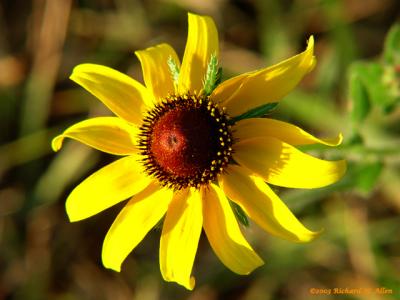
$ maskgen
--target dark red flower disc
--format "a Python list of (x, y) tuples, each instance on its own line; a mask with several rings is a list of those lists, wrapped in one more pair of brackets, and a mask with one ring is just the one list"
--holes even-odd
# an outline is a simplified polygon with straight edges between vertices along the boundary
[(217, 175), (222, 172), (230, 160), (232, 152), (232, 136), (228, 122), (228, 117), (223, 110), (220, 110), (216, 104), (212, 103), (208, 97), (192, 95), (169, 96), (147, 113), (140, 129), (139, 144), (146, 172), (158, 179), (161, 185), (170, 187), (178, 190), (187, 187), (198, 187), (216, 179)]
[(202, 111), (190, 108), (180, 108), (178, 107), (164, 114), (154, 125), (151, 140), (150, 148), (154, 158), (164, 170), (178, 176), (191, 176), (209, 167), (218, 147), (217, 136), (213, 125), (214, 121), (209, 115)]

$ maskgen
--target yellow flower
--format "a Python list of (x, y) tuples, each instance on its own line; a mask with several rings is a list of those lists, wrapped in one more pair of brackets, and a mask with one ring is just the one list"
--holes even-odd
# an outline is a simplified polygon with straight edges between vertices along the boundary
[(142, 67), (145, 86), (120, 72), (101, 65), (82, 64), (74, 68), (71, 78), (103, 102), (117, 116), (92, 118), (75, 124), (53, 140), (52, 146), (55, 151), (60, 150), (64, 138), (71, 138), (102, 151), (123, 157), (90, 175), (73, 190), (66, 201), (66, 210), (71, 222), (88, 218), (132, 196), (115, 220), (105, 238), (102, 251), (102, 260), (105, 267), (118, 271), (126, 257), (165, 214), (161, 236), (159, 256), (161, 273), (165, 281), (173, 281), (189, 289), (193, 289), (195, 281), (191, 274), (200, 235), (203, 228), (213, 250), (225, 266), (239, 274), (248, 274), (264, 263), (243, 236), (228, 199), (237, 204), (254, 222), (273, 235), (295, 242), (308, 242), (319, 234), (304, 227), (266, 183), (294, 188), (316, 188), (328, 185), (340, 179), (346, 170), (345, 161), (324, 161), (301, 152), (294, 146), (318, 143), (334, 146), (341, 142), (341, 135), (333, 139), (319, 139), (291, 124), (267, 118), (251, 118), (239, 120), (237, 116), (263, 104), (276, 102), (287, 94), (315, 65), (312, 36), (305, 51), (276, 65), (229, 79), (207, 93), (205, 86), (211, 80), (218, 55), (218, 33), (211, 17), (189, 14), (188, 38), (181, 66), (175, 51), (167, 43), (136, 52)]

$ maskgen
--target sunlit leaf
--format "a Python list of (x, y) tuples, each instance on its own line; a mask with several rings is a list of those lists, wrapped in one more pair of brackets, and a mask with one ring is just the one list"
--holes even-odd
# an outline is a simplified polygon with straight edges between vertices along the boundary
[(218, 59), (215, 53), (211, 57), (207, 67), (207, 69), (204, 80), (204, 91), (205, 95), (209, 96), (219, 83), (221, 78), (222, 70), (222, 69), (218, 67)]

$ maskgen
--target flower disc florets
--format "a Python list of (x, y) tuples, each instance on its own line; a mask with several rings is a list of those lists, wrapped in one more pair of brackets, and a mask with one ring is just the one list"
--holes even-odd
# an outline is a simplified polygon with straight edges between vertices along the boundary
[(205, 96), (186, 94), (169, 96), (147, 113), (144, 119), (141, 128), (139, 144), (145, 167), (147, 173), (156, 177), (161, 184), (178, 190), (187, 187), (198, 187), (216, 179), (217, 175), (223, 171), (231, 158), (233, 141), (227, 114)]

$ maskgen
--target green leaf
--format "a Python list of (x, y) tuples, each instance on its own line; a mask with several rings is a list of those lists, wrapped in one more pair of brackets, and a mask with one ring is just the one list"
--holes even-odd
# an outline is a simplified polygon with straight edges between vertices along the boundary
[(357, 173), (356, 182), (356, 187), (362, 192), (367, 193), (371, 192), (375, 185), (382, 171), (383, 167), (383, 163), (380, 161), (375, 161), (377, 162), (367, 163), (361, 165)]
[(350, 137), (346, 139), (346, 144), (348, 145), (352, 145), (352, 146), (356, 145), (360, 145), (364, 143), (364, 139), (363, 138), (358, 132), (354, 132)]
[(180, 69), (177, 64), (175, 60), (170, 56), (167, 61), (168, 66), (175, 85), (178, 85), (179, 76), (180, 72)]
[(400, 24), (396, 24), (391, 27), (386, 37), (384, 48), (384, 53), (383, 55), (385, 62), (391, 65), (399, 65), (400, 63)]
[(371, 107), (368, 97), (368, 94), (366, 88), (363, 83), (360, 77), (360, 74), (357, 73), (357, 69), (352, 69), (350, 74), (349, 91), (349, 95), (352, 102), (352, 107), (351, 116), (353, 123), (359, 124), (365, 119), (370, 111)]
[(239, 121), (243, 119), (252, 118), (262, 117), (274, 110), (277, 107), (278, 103), (269, 103), (265, 104), (250, 110), (240, 115), (233, 118), (231, 123), (234, 123)]
[(218, 59), (216, 54), (212, 54), (210, 58), (210, 60), (208, 64), (207, 69), (204, 80), (204, 92), (206, 96), (209, 96), (215, 88), (219, 83), (221, 79), (222, 69), (218, 67)]
[(243, 225), (247, 227), (249, 226), (249, 222), (248, 218), (246, 214), (239, 205), (238, 205), (234, 202), (230, 200), (229, 201), (230, 205), (235, 215), (237, 220)]
[(393, 109), (398, 99), (391, 91), (388, 85), (386, 80), (384, 80), (384, 68), (381, 64), (372, 62), (370, 63), (357, 63), (353, 64), (352, 69), (355, 73), (359, 75), (363, 85), (367, 90), (370, 103), (375, 105), (381, 108), (384, 113), (390, 113)]

